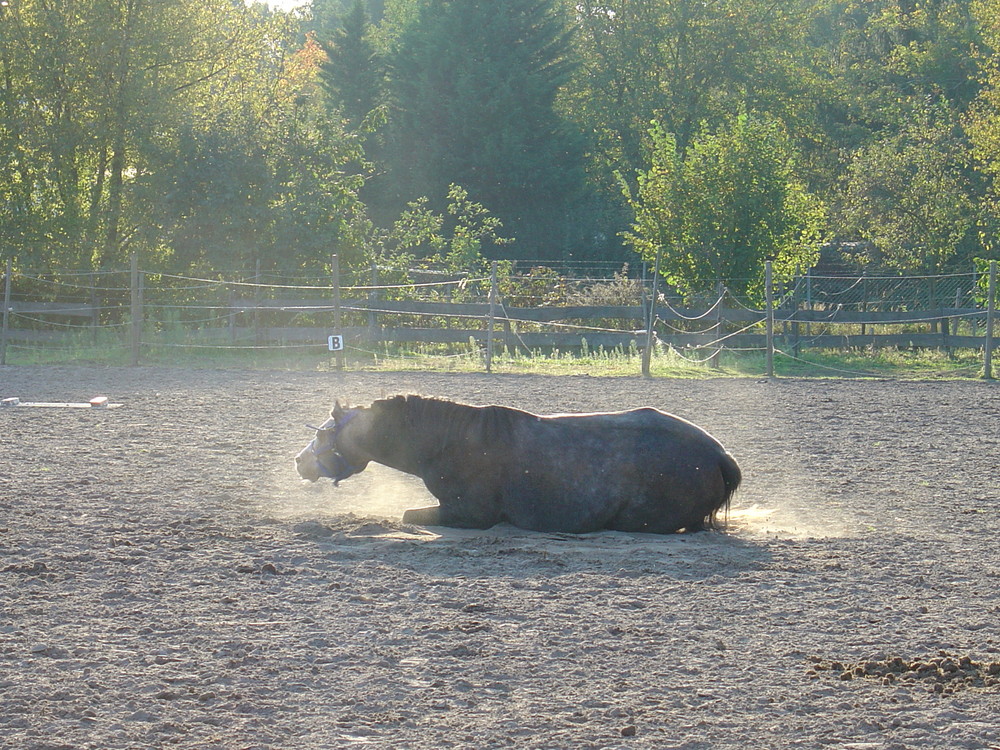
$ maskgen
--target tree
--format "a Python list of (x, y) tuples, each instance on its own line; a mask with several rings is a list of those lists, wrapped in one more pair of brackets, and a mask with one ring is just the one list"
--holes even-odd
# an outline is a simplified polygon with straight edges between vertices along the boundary
[[(819, 70), (833, 79), (834, 85), (826, 88), (834, 102), (829, 114), (839, 113), (839, 120), (830, 120), (827, 125), (849, 126), (845, 132), (884, 134), (885, 129), (894, 129), (924, 108), (928, 99), (947, 102), (955, 111), (963, 111), (977, 95), (982, 39), (972, 16), (970, 0), (873, 0), (866, 2), (830, 1), (817, 16), (814, 29)], [(851, 122), (862, 127), (860, 132), (850, 126)]]
[(181, 131), (158, 154), (159, 169), (137, 180), (137, 211), (148, 215), (146, 243), (151, 247), (161, 247), (169, 262), (183, 268), (251, 269), (260, 261), (264, 268), (288, 271), (324, 266), (335, 249), (347, 262), (361, 259), (369, 227), (357, 194), (363, 180), (355, 168), (363, 159), (358, 138), (343, 132), (339, 118), (330, 116), (321, 96), (318, 77), (325, 55), (317, 42), (308, 36), (303, 47), (276, 61), (269, 75), (233, 75), (217, 82), (216, 95), (220, 107), (190, 111)]
[(555, 111), (556, 98), (572, 67), (570, 40), (563, 18), (553, 0), (511, 0), (502, 4), (477, 0), (426, 0), (417, 15), (399, 33), (389, 57), (390, 110), (386, 154), (387, 175), (381, 180), (382, 202), (390, 215), (413, 195), (443, 195), (450, 183), (460, 184), (504, 221), (507, 231), (517, 238), (521, 255), (555, 255), (579, 237), (579, 222), (573, 220), (582, 183), (582, 144)]
[(50, 6), (28, 0), (0, 6), (0, 58), (3, 68), (2, 110), (0, 114), (0, 233), (5, 239), (5, 250), (18, 255), (24, 262), (42, 264), (56, 256), (72, 267), (89, 261), (90, 243), (79, 239), (93, 240), (99, 209), (95, 194), (79, 190), (80, 183), (95, 179), (94, 156), (101, 142), (102, 104), (93, 82), (105, 79), (101, 61), (87, 53), (87, 49), (108, 48), (107, 32), (97, 8)]
[[(314, 32), (319, 39), (329, 39), (336, 30), (342, 26), (344, 17), (351, 12), (357, 0), (312, 0), (310, 5), (311, 17), (308, 21), (306, 30)], [(362, 8), (366, 16), (375, 23), (380, 21), (385, 11), (385, 0), (361, 0)]]
[[(625, 175), (629, 182), (646, 164), (645, 138), (648, 123), (654, 119), (676, 138), (678, 148), (683, 153), (701, 131), (721, 128), (735, 111), (765, 112), (782, 122), (802, 143), (819, 139), (809, 101), (815, 84), (807, 34), (816, 0), (794, 0), (776, 3), (771, 0), (715, 0), (706, 3), (681, 0), (566, 0), (577, 24), (576, 45), (581, 64), (561, 96), (562, 110), (595, 140), (587, 162), (589, 180), (606, 205), (620, 204), (621, 194), (613, 174)], [(604, 210), (605, 233), (614, 237), (628, 224), (628, 208)]]
[(250, 23), (251, 9), (229, 0), (180, 0), (168, 4), (146, 0), (81, 0), (71, 3), (50, 3), (39, 0), (19, 0), (0, 9), (5, 14), (0, 27), (4, 91), (0, 140), (5, 184), (13, 185), (0, 209), (0, 228), (17, 238), (16, 252), (43, 264), (57, 260), (64, 266), (98, 266), (121, 261), (141, 219), (133, 211), (133, 190), (140, 178), (158, 169), (156, 158), (164, 143), (175, 137), (184, 109), (206, 105), (215, 84), (253, 54), (264, 55), (263, 26)]
[(811, 267), (818, 257), (824, 214), (823, 205), (794, 178), (792, 146), (782, 127), (775, 120), (743, 114), (716, 133), (700, 134), (684, 152), (679, 149), (676, 137), (657, 124), (650, 130), (650, 167), (638, 175), (638, 189), (628, 197), (636, 218), (625, 239), (647, 260), (652, 261), (662, 252), (661, 272), (671, 284), (685, 292), (706, 291), (720, 277), (734, 292), (760, 299), (763, 288), (763, 261), (772, 258), (776, 281), (789, 279), (799, 270)]
[(582, 62), (567, 97), (573, 111), (600, 130), (602, 153), (611, 158), (611, 168), (631, 173), (641, 167), (644, 157), (642, 141), (648, 123), (655, 118), (675, 136), (680, 150), (686, 149), (705, 123), (718, 128), (734, 110), (765, 111), (788, 122), (802, 89), (807, 11), (813, 0), (775, 3), (771, 0), (722, 0), (694, 3), (684, 0), (573, 0), (578, 28), (578, 45)]
[(0, 230), (9, 249), (31, 265), (88, 268), (122, 264), (130, 250), (142, 251), (145, 262), (172, 264), (173, 269), (251, 267), (256, 259), (289, 268), (327, 259), (333, 247), (360, 251), (366, 220), (358, 203), (360, 147), (323, 108), (317, 77), (324, 53), (313, 39), (296, 46), (297, 17), (230, 0), (78, 0), (70, 4), (20, 0), (0, 8)]
[[(375, 232), (376, 255), (373, 259), (396, 269), (397, 278), (391, 279), (395, 283), (411, 283), (409, 269), (421, 265), (434, 266), (435, 270), (459, 274), (488, 275), (488, 262), (482, 252), (485, 245), (496, 247), (509, 243), (511, 239), (501, 236), (502, 222), (481, 204), (471, 200), (463, 187), (451, 184), (446, 197), (447, 207), (443, 214), (433, 210), (427, 196), (411, 201), (387, 230)], [(456, 290), (449, 290), (449, 300), (454, 301)], [(399, 269), (407, 269), (400, 274)]]
[[(876, 254), (867, 260), (905, 272), (936, 273), (948, 269), (959, 248), (973, 242), (976, 213), (972, 187), (966, 168), (969, 161), (968, 150), (953, 114), (944, 105), (927, 110), (920, 119), (906, 124), (901, 131), (858, 150), (848, 167), (844, 180), (841, 230), (871, 241)], [(970, 251), (961, 258), (960, 267), (967, 268), (972, 248), (966, 247)]]
[[(986, 249), (985, 257), (1000, 258), (1000, 245), (996, 242), (1000, 232), (1000, 59), (995, 52), (985, 69), (984, 86), (978, 99), (970, 110), (966, 119), (972, 152), (976, 162), (977, 171), (984, 179), (987, 185), (979, 219), (980, 242)], [(1000, 0), (978, 0), (973, 6), (981, 32), (987, 44), (994, 50), (1000, 50)]]
[(357, 0), (344, 15), (340, 25), (332, 31), (328, 40), (320, 40), (327, 59), (321, 66), (321, 80), (330, 102), (341, 114), (352, 129), (359, 129), (380, 100), (383, 87), (381, 71), (375, 50), (369, 39), (370, 24), (362, 0)]

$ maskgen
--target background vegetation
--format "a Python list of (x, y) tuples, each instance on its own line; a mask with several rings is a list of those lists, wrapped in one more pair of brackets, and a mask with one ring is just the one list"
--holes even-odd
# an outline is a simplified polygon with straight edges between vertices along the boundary
[(121, 267), (134, 250), (146, 268), (185, 273), (256, 268), (288, 274), (323, 269), (333, 252), (358, 269), (398, 256), (463, 268), (487, 258), (633, 261), (663, 253), (663, 273), (680, 289), (697, 290), (720, 276), (759, 288), (760, 260), (773, 257), (777, 273), (788, 275), (816, 264), (821, 245), (850, 247), (852, 262), (911, 273), (971, 270), (974, 258), (995, 258), (1000, 201), (1000, 0), (711, 0), (572, 0), (315, 0), (308, 9), (287, 14), (237, 0), (2, 0), (0, 15), (0, 253), (27, 269), (82, 270)]

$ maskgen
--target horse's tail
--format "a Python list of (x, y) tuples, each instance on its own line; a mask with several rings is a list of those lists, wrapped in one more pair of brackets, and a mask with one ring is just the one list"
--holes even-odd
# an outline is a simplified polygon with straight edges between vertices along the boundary
[(717, 517), (720, 511), (724, 511), (723, 527), (727, 524), (730, 505), (732, 499), (742, 480), (742, 473), (735, 459), (727, 452), (723, 452), (720, 458), (720, 471), (726, 488), (720, 502), (710, 515), (709, 524), (711, 528), (718, 528)]

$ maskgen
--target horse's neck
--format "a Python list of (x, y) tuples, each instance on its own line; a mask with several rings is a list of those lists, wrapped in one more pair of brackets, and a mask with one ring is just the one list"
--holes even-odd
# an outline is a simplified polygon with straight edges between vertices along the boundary
[(469, 417), (471, 407), (443, 402), (421, 400), (411, 401), (394, 405), (376, 423), (368, 449), (375, 461), (404, 472), (420, 476), (425, 468), (447, 452), (458, 436), (464, 433), (462, 426)]

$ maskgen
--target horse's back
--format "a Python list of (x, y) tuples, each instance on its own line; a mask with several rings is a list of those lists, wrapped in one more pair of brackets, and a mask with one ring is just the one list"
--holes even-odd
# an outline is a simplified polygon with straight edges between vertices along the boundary
[(566, 428), (568, 436), (574, 433), (594, 432), (620, 436), (624, 439), (630, 437), (637, 441), (645, 441), (661, 439), (672, 440), (681, 440), (694, 443), (705, 442), (721, 447), (717, 440), (702, 428), (687, 420), (651, 407), (644, 407), (627, 411), (599, 413), (555, 415), (536, 417), (539, 423), (548, 424)]

